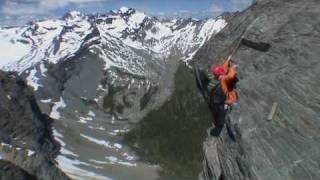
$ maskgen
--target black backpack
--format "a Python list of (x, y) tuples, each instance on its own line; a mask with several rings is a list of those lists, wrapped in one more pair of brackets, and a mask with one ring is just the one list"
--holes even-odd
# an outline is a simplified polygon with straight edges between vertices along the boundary
[(211, 83), (215, 84), (211, 90), (209, 90), (210, 103), (215, 105), (220, 104), (224, 104), (226, 99), (226, 97), (223, 91), (221, 86), (220, 81), (219, 81), (215, 79), (213, 79)]
[[(224, 104), (225, 100), (225, 96), (221, 88), (220, 82), (218, 80), (214, 79), (210, 79), (205, 72), (201, 70), (196, 66), (194, 66), (194, 70), (196, 79), (196, 83), (198, 88), (207, 102), (210, 106), (214, 104)], [(212, 89), (208, 88), (209, 84), (210, 84), (211, 87), (213, 87)]]

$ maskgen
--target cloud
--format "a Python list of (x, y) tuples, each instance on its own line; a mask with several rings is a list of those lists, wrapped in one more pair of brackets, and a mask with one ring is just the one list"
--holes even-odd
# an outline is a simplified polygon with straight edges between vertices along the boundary
[(210, 11), (215, 14), (220, 14), (223, 12), (227, 12), (241, 11), (245, 9), (250, 6), (253, 2), (255, 0), (213, 0), (213, 1), (208, 11)]
[(110, 1), (108, 0), (39, 0), (39, 5), (40, 7), (48, 10), (60, 8), (64, 7), (71, 4), (81, 4), (94, 3), (98, 3), (104, 1)]
[(41, 9), (39, 9), (28, 3), (22, 4), (16, 1), (5, 1), (2, 5), (1, 9), (1, 13), (7, 15), (17, 15), (22, 14), (20, 15), (33, 14), (38, 14), (42, 13)]
[(210, 7), (209, 11), (214, 12), (222, 12), (225, 10), (223, 8), (215, 3), (213, 3)]
[(187, 10), (179, 10), (179, 13), (189, 13), (189, 11)]
[(253, 2), (253, 0), (231, 0), (232, 8), (231, 6), (232, 11), (241, 11), (245, 9), (250, 6)]
[(112, 0), (4, 0), (1, 5), (0, 10), (1, 14), (10, 15), (43, 15), (52, 13), (52, 11), (71, 5), (92, 4), (110, 1)]

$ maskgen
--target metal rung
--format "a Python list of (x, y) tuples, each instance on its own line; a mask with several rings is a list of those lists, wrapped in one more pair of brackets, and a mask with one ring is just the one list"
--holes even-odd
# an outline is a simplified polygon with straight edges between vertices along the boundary
[(276, 103), (273, 103), (272, 107), (267, 119), (268, 121), (272, 121), (276, 112), (276, 111), (278, 107), (278, 103), (274, 102)]

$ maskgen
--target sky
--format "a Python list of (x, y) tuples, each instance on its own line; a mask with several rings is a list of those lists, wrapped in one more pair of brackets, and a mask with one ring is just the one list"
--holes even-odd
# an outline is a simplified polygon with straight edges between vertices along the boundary
[(123, 6), (131, 7), (144, 12), (150, 15), (155, 16), (174, 17), (178, 16), (200, 18), (215, 17), (224, 12), (240, 11), (246, 8), (251, 4), (253, 0), (0, 0), (0, 26), (9, 25), (21, 25), (33, 20), (40, 19), (55, 18), (59, 18), (69, 11), (76, 10), (87, 14), (104, 13), (108, 12), (111, 10), (118, 9)]

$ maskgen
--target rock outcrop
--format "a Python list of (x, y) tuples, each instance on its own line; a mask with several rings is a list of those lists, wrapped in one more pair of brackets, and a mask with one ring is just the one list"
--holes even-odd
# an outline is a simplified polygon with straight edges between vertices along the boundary
[[(31, 89), (25, 83), (16, 73), (8, 73), (0, 71), (0, 139), (1, 143), (0, 148), (0, 158), (7, 161), (1, 161), (1, 166), (8, 169), (4, 174), (3, 178), (22, 179), (33, 176), (39, 179), (68, 179), (68, 177), (55, 166), (54, 158), (58, 155), (60, 148), (59, 143), (54, 140), (52, 134), (51, 123), (53, 120), (41, 112), (37, 104)], [(22, 172), (15, 174), (11, 172), (19, 168), (29, 173), (27, 174)], [(14, 166), (7, 162), (8, 161), (15, 165)]]
[[(319, 59), (320, 53), (320, 2), (313, 0), (304, 1), (296, 0), (258, 0), (249, 8), (232, 19), (230, 23), (217, 35), (204, 45), (196, 54), (193, 61), (206, 70), (212, 63), (213, 58), (217, 63), (220, 59), (228, 56), (242, 37), (255, 42), (265, 42), (270, 44), (271, 48), (266, 52), (259, 51), (241, 44), (233, 56), (234, 63), (238, 66), (240, 80), (238, 84), (239, 102), (239, 107), (233, 109), (226, 118), (225, 125), (220, 134), (213, 136), (209, 135), (204, 143), (204, 168), (200, 179), (210, 180), (215, 179), (231, 180), (252, 179), (274, 180), (293, 179), (319, 179), (320, 175), (320, 95), (320, 63)], [(279, 104), (277, 111), (272, 121), (268, 121), (267, 117), (274, 102)]]
[(6, 161), (0, 160), (0, 179), (3, 180), (19, 179), (24, 180), (36, 180), (36, 178), (35, 177), (31, 175), (27, 172), (11, 163)]

